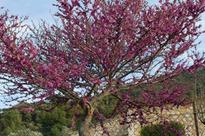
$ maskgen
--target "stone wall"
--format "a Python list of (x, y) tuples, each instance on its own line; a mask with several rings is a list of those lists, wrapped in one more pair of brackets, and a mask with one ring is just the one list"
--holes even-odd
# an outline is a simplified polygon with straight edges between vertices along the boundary
[[(160, 112), (160, 110), (158, 110), (147, 116), (146, 115), (146, 119), (150, 122), (155, 123), (159, 123), (160, 120), (174, 121), (179, 122), (185, 126), (186, 136), (196, 136), (195, 122), (194, 119), (193, 109), (192, 105), (188, 105), (186, 106), (181, 106), (177, 108), (171, 108), (173, 109), (168, 108), (166, 108), (170, 110), (163, 110), (163, 112)], [(123, 126), (119, 124), (119, 117), (117, 117), (111, 120), (107, 120), (105, 123), (106, 128), (107, 128), (110, 135), (111, 136), (140, 136), (140, 132), (141, 128), (140, 124), (137, 122), (132, 123), (130, 126), (125, 125)], [(89, 136), (103, 136), (102, 132), (103, 132), (101, 127), (99, 126), (101, 125), (99, 125), (93, 126), (93, 129), (91, 129), (91, 135)], [(205, 126), (198, 120), (197, 119), (198, 123), (200, 136), (205, 136)], [(76, 134), (71, 136), (77, 136), (78, 134), (74, 133)]]
[[(193, 107), (192, 105), (188, 105), (186, 106), (181, 106), (177, 108), (173, 108), (170, 110), (163, 110), (163, 112), (156, 112), (146, 117), (148, 120), (154, 124), (155, 123), (159, 123), (160, 119), (166, 120), (169, 121), (174, 121), (179, 122), (185, 126), (185, 130), (186, 136), (196, 136), (196, 130), (193, 111)], [(131, 136), (140, 136), (140, 133), (141, 127), (138, 122), (136, 122), (132, 124), (131, 127), (128, 128), (128, 135)], [(197, 118), (197, 122), (198, 122), (200, 136), (205, 136), (205, 128), (204, 124), (202, 124)]]

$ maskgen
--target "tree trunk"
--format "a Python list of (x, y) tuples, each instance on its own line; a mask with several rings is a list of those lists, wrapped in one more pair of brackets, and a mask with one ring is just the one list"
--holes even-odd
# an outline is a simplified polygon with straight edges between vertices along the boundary
[(108, 91), (100, 95), (93, 98), (91, 102), (90, 100), (90, 102), (86, 100), (80, 104), (83, 109), (84, 109), (85, 113), (84, 119), (82, 123), (81, 124), (79, 131), (79, 136), (90, 136), (94, 135), (90, 132), (91, 127), (90, 129), (92, 118), (93, 118), (93, 114), (95, 109), (98, 104), (98, 102), (106, 96), (110, 95), (110, 92)]
[(92, 136), (92, 134), (90, 132), (90, 127), (93, 116), (94, 110), (94, 108), (89, 104), (90, 105), (86, 105), (84, 108), (85, 110), (85, 114), (83, 122), (81, 124), (79, 131), (79, 136)]

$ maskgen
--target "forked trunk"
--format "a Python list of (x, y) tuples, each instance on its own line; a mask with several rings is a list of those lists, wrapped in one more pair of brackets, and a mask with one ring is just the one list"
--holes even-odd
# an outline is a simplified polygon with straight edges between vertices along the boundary
[(85, 110), (85, 114), (84, 119), (80, 127), (79, 132), (79, 136), (92, 136), (92, 134), (90, 132), (90, 128), (91, 122), (93, 117), (94, 109), (91, 105), (87, 105)]

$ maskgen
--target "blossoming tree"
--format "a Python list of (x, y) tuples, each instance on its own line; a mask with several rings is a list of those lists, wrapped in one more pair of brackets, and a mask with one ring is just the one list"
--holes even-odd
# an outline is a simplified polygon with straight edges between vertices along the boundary
[[(145, 0), (71, 0), (71, 2), (66, 0), (57, 0), (58, 11), (56, 15), (59, 19), (59, 25), (54, 25), (50, 26), (42, 25), (40, 30), (36, 28), (32, 30), (32, 36), (19, 36), (23, 33), (31, 34), (24, 28), (26, 27), (17, 16), (9, 16), (7, 12), (2, 12), (0, 16), (0, 77), (2, 85), (2, 91), (13, 98), (12, 100), (21, 100), (27, 98), (35, 99), (42, 102), (49, 97), (55, 97), (58, 93), (58, 98), (66, 100), (75, 105), (79, 104), (86, 114), (79, 133), (84, 136), (89, 135), (89, 125), (94, 115), (101, 115), (96, 108), (100, 100), (109, 95), (116, 97), (120, 102), (118, 111), (126, 118), (128, 108), (132, 108), (136, 114), (131, 114), (137, 117), (141, 114), (139, 101), (129, 95), (131, 91), (143, 84), (148, 84), (161, 83), (178, 75), (184, 71), (191, 71), (203, 65), (205, 59), (194, 49), (197, 45), (196, 40), (202, 32), (198, 23), (200, 16), (204, 11), (204, 1), (196, 0), (160, 0), (158, 5), (149, 6)], [(148, 92), (143, 94), (144, 101), (148, 102), (153, 106), (161, 106), (167, 101), (176, 104), (178, 99), (183, 89), (176, 87), (170, 91), (175, 92), (170, 95), (169, 89), (158, 95), (160, 98), (153, 101), (148, 101), (151, 97)], [(121, 90), (126, 90), (122, 95)], [(140, 120), (142, 118), (135, 118)]]

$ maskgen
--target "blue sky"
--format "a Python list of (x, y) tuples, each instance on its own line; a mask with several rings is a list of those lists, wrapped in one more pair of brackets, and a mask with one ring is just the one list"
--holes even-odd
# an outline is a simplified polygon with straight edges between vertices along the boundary
[(2, 6), (9, 10), (11, 14), (23, 16), (29, 16), (29, 19), (32, 20), (39, 21), (41, 19), (48, 20), (52, 21), (53, 14), (55, 13), (56, 9), (57, 8), (53, 8), (52, 4), (56, 3), (55, 2), (55, 0), (0, 0), (0, 7)]
[[(4, 6), (6, 10), (7, 8), (11, 14), (23, 16), (29, 16), (29, 24), (33, 19), (34, 23), (37, 23), (42, 19), (52, 23), (54, 14), (56, 12), (56, 8), (55, 8), (51, 5), (53, 4), (57, 1), (55, 0), (0, 0), (0, 7)], [(202, 42), (198, 49), (201, 50), (205, 51), (204, 45), (205, 43), (205, 35), (204, 35), (200, 37), (200, 39)], [(200, 23), (203, 25), (203, 29), (205, 29), (205, 15), (203, 15), (202, 20)], [(6, 106), (0, 102), (0, 109)], [(149, 2), (154, 3), (158, 0), (148, 0)]]

